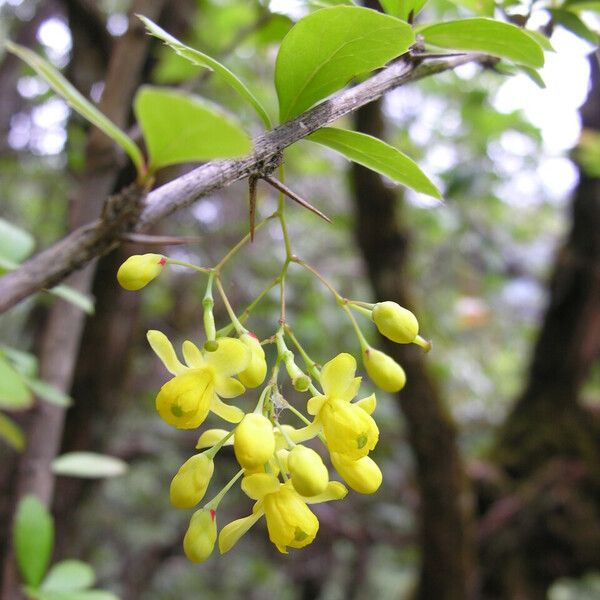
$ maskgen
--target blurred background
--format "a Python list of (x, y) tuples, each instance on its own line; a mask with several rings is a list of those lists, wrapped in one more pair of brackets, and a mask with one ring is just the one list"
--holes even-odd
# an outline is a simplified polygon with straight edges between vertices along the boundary
[[(460, 600), (469, 598), (574, 600), (600, 598), (600, 182), (600, 76), (594, 50), (599, 6), (589, 1), (578, 13), (585, 30), (540, 4), (510, 0), (496, 5), (496, 13), (550, 35), (555, 52), (546, 52), (545, 89), (525, 74), (469, 65), (398, 89), (338, 124), (382, 137), (415, 159), (443, 190), (444, 204), (405, 190), (306, 141), (286, 150), (286, 183), (333, 218), (331, 226), (293, 205), (287, 210), (294, 251), (320, 270), (344, 296), (370, 302), (391, 299), (413, 309), (434, 350), (386, 346), (364, 322), (372, 343), (390, 353), (405, 366), (409, 381), (398, 397), (378, 392), (377, 420), (382, 436), (374, 454), (385, 480), (374, 497), (351, 493), (344, 502), (315, 506), (322, 527), (313, 545), (284, 557), (270, 543), (263, 523), (253, 528), (230, 553), (199, 566), (187, 562), (180, 545), (191, 514), (170, 508), (167, 488), (176, 469), (193, 451), (197, 434), (170, 429), (154, 412), (154, 397), (167, 375), (144, 339), (147, 329), (163, 330), (175, 343), (200, 337), (204, 278), (174, 267), (138, 294), (119, 289), (114, 275), (120, 263), (132, 253), (157, 252), (205, 266), (215, 264), (247, 231), (247, 183), (237, 183), (164, 220), (152, 234), (198, 237), (196, 244), (166, 248), (128, 243), (67, 281), (95, 303), (92, 316), (78, 295), (74, 305), (45, 292), (30, 298), (0, 317), (0, 338), (6, 358), (74, 398), (69, 409), (42, 400), (22, 411), (4, 399), (0, 407), (22, 435), (4, 425), (0, 445), (0, 543), (6, 600), (15, 576), (8, 545), (11, 516), (20, 494), (35, 489), (52, 507), (56, 529), (55, 558), (78, 557), (94, 565), (101, 586), (126, 599), (387, 599)], [(131, 14), (147, 14), (169, 32), (229, 65), (275, 114), (273, 67), (278, 45), (295, 20), (325, 2), (222, 0), (0, 0), (0, 34), (45, 55), (78, 89), (139, 137), (130, 110), (132, 94), (144, 82), (181, 87), (227, 106), (253, 133), (260, 130), (255, 118), (223, 82), (179, 58), (146, 35)], [(105, 196), (133, 180), (134, 173), (119, 154), (14, 56), (0, 55), (0, 209), (3, 222), (28, 232), (38, 251), (98, 214)], [(287, 317), (313, 357), (323, 363), (342, 350), (358, 355), (359, 346), (345, 316), (322, 285), (299, 268), (290, 270)], [(276, 223), (263, 229), (224, 272), (225, 284), (236, 310), (242, 310), (279, 272), (284, 249)], [(48, 468), (32, 482), (30, 465), (48, 465), (56, 454), (79, 450), (106, 453), (128, 462), (127, 474), (104, 481), (52, 476)], [(418, 22), (488, 14), (493, 4), (468, 0), (429, 0)], [(277, 327), (279, 299), (275, 289), (258, 307), (248, 324), (263, 339)], [(220, 506), (220, 524), (249, 513), (250, 501), (234, 490)], [(233, 453), (222, 452), (212, 485), (217, 491), (237, 470)], [(259, 183), (259, 215), (266, 216), (276, 208), (275, 193)], [(15, 230), (7, 229), (0, 247), (6, 261), (21, 261), (8, 241)], [(158, 185), (183, 172), (172, 168), (158, 173)], [(227, 323), (224, 307), (217, 305), (217, 322)]]

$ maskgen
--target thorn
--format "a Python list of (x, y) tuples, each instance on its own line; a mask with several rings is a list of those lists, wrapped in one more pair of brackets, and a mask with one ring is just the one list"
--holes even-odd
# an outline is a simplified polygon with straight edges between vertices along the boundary
[(256, 208), (257, 194), (256, 190), (257, 182), (257, 176), (250, 176), (248, 181), (249, 185), (249, 214), (250, 236), (250, 241), (253, 243), (254, 239)]
[(203, 242), (202, 238), (194, 237), (163, 236), (157, 235), (151, 235), (132, 233), (125, 233), (120, 236), (120, 241), (135, 243), (145, 245), (158, 245), (162, 246), (167, 245), (178, 245), (199, 243)]
[(302, 206), (320, 217), (328, 223), (332, 222), (330, 218), (318, 209), (305, 200), (294, 192), (284, 184), (275, 178), (269, 175), (264, 175), (261, 177), (273, 187), (281, 192)]

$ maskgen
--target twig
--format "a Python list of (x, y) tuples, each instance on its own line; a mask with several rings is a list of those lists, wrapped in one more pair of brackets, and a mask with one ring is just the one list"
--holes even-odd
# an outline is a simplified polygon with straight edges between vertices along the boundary
[[(332, 97), (294, 119), (255, 137), (253, 154), (239, 159), (212, 161), (152, 191), (148, 196), (134, 231), (144, 231), (167, 216), (191, 204), (208, 194), (260, 171), (260, 166), (275, 158), (282, 150), (320, 128), (332, 123), (341, 117), (380, 97), (387, 91), (470, 62), (485, 63), (490, 58), (480, 54), (466, 54), (454, 58), (423, 62), (417, 65), (402, 61), (394, 63), (356, 86), (339, 92)], [(102, 222), (95, 221), (76, 230), (46, 250), (36, 255), (0, 280), (0, 314), (34, 292), (55, 285), (72, 272), (79, 269), (93, 258), (104, 254), (120, 244), (118, 237), (110, 232), (102, 232)]]

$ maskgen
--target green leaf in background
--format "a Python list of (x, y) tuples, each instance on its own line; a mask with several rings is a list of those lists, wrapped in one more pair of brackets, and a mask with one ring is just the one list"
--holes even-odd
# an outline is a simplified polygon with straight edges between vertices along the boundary
[(131, 138), (111, 121), (97, 108), (88, 100), (49, 63), (28, 48), (6, 41), (5, 45), (8, 50), (19, 57), (33, 69), (62, 97), (69, 103), (74, 110), (101, 130), (125, 150), (134, 164), (139, 174), (143, 174), (145, 170), (142, 152)]
[(36, 587), (40, 584), (48, 566), (54, 543), (54, 526), (52, 518), (46, 508), (37, 497), (30, 495), (21, 499), (17, 509), (14, 528), (14, 544), (17, 563), (22, 576), (25, 582), (32, 587)]
[(89, 590), (61, 591), (49, 591), (38, 589), (26, 588), (27, 595), (33, 600), (119, 600), (118, 596), (106, 591), (93, 589)]
[(572, 33), (596, 46), (600, 43), (600, 38), (599, 34), (589, 29), (579, 16), (568, 10), (556, 9), (547, 9), (551, 15), (554, 23), (560, 25)]
[(4, 345), (0, 345), (0, 353), (3, 353), (12, 363), (17, 371), (24, 377), (36, 377), (38, 370), (38, 360), (33, 354), (26, 352)]
[(213, 159), (243, 156), (252, 150), (251, 139), (234, 119), (202, 99), (176, 90), (143, 86), (135, 97), (134, 109), (148, 148), (151, 170), (173, 164)]
[(19, 452), (23, 451), (25, 447), (25, 437), (21, 428), (10, 418), (2, 413), (0, 413), (0, 439), (5, 441), (9, 445)]
[(61, 284), (47, 290), (49, 293), (66, 301), (79, 308), (87, 314), (94, 314), (95, 309), (94, 304), (94, 300), (85, 294), (67, 285)]
[(317, 11), (301, 19), (290, 31), (281, 44), (275, 65), (275, 81), (280, 107), (280, 118), (282, 122), (294, 117), (345, 85), (355, 76), (366, 73), (383, 66), (390, 60), (406, 52), (414, 42), (414, 33), (409, 25), (391, 16), (361, 7), (339, 6)]
[(373, 170), (416, 191), (441, 199), (441, 194), (437, 188), (414, 161), (392, 146), (373, 136), (353, 131), (334, 128), (323, 128), (310, 135), (306, 139), (326, 146), (342, 154), (350, 160)]
[(77, 591), (84, 590), (91, 587), (95, 582), (95, 575), (93, 570), (89, 564), (78, 560), (64, 560), (53, 565), (50, 569), (41, 585), (40, 589), (46, 591), (57, 591), (61, 592), (68, 591)]
[(11, 410), (20, 410), (28, 408), (33, 404), (33, 396), (24, 381), (22, 375), (15, 370), (6, 360), (1, 354), (0, 356), (0, 408)]
[(35, 243), (33, 236), (26, 231), (1, 218), (0, 219), (0, 256), (6, 260), (13, 263), (19, 263), (29, 256), (34, 249)]
[(542, 67), (544, 63), (544, 57), (542, 48), (533, 38), (515, 25), (485, 18), (470, 18), (425, 26), (418, 31), (424, 38), (426, 43), (445, 48), (481, 52), (502, 58), (508, 59), (532, 68)]
[(52, 385), (39, 379), (31, 378), (25, 378), (25, 383), (36, 396), (45, 401), (52, 404), (63, 407), (70, 407), (73, 403), (72, 398), (68, 395)]
[(390, 15), (394, 16), (406, 21), (416, 16), (427, 2), (427, 0), (380, 0), (380, 3), (385, 12)]
[(247, 87), (233, 72), (216, 60), (209, 56), (184, 44), (161, 28), (149, 18), (141, 15), (137, 15), (141, 20), (150, 34), (161, 40), (174, 50), (178, 55), (188, 60), (194, 64), (214, 71), (220, 75), (233, 89), (253, 107), (263, 122), (266, 128), (271, 128), (272, 124), (270, 119), (263, 106)]
[(85, 478), (99, 478), (119, 476), (125, 473), (128, 467), (125, 462), (117, 458), (105, 455), (89, 452), (71, 452), (57, 457), (52, 463), (52, 472), (57, 475), (69, 476)]
[(495, 8), (495, 4), (494, 0), (451, 0), (456, 6), (465, 8), (476, 15), (487, 17), (493, 17)]

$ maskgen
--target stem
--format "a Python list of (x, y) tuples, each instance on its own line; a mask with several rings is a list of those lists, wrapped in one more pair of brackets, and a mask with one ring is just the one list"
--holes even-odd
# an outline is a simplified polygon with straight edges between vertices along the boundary
[(303, 260), (296, 256), (291, 257), (291, 261), (301, 266), (310, 272), (322, 282), (331, 292), (335, 297), (338, 302), (346, 302), (342, 296), (337, 291), (317, 270)]
[(295, 336), (292, 330), (288, 325), (284, 325), (284, 329), (286, 334), (298, 350), (303, 359), (309, 373), (316, 381), (320, 382), (320, 372), (317, 367), (317, 363), (311, 359)]
[[(234, 246), (230, 249), (222, 259), (216, 265), (213, 270), (218, 273), (227, 262), (253, 237), (249, 232)], [(278, 214), (278, 210), (258, 223), (254, 228), (254, 232), (259, 231), (270, 219), (275, 218)]]
[(220, 502), (229, 490), (235, 483), (244, 473), (244, 469), (240, 469), (240, 470), (224, 487), (215, 497), (204, 506), (205, 509), (213, 510), (217, 509)]
[(289, 403), (288, 404), (287, 408), (296, 416), (306, 425), (310, 425), (311, 423), (312, 422), (299, 411)]
[(227, 297), (221, 282), (220, 278), (217, 276), (215, 279), (215, 283), (218, 290), (220, 294), (229, 316), (236, 331), (238, 335), (241, 335), (249, 332), (240, 322), (235, 314)]
[(228, 440), (234, 435), (235, 428), (229, 432), (216, 444), (209, 449), (204, 452), (205, 455), (212, 460), (216, 455), (217, 453)]
[(358, 305), (352, 301), (349, 301), (348, 306), (358, 312), (362, 314), (368, 318), (371, 319), (372, 314), (372, 310)]
[(429, 352), (431, 350), (432, 346), (432, 342), (429, 340), (424, 339), (421, 335), (417, 335), (413, 343), (421, 347), (425, 352)]
[[(244, 310), (238, 318), (240, 323), (244, 323), (248, 318), (253, 310), (258, 304), (280, 281), (280, 276), (276, 276), (267, 286)], [(232, 323), (222, 328), (217, 331), (217, 337), (222, 337), (228, 335), (234, 327)]]
[(203, 317), (206, 337), (208, 341), (214, 341), (216, 338), (216, 331), (213, 311), (214, 301), (212, 293), (212, 286), (216, 273), (212, 271), (209, 273), (206, 291), (202, 302), (204, 311), (203, 312)]
[(351, 311), (345, 303), (341, 306), (348, 316), (351, 322), (359, 341), (362, 351), (363, 351), (370, 346), (363, 334)]
[(268, 384), (262, 391), (257, 404), (253, 412), (257, 414), (262, 414), (264, 409), (264, 402), (267, 395), (272, 388), (273, 386), (272, 384)]
[(165, 256), (167, 264), (183, 266), (194, 270), (201, 273), (211, 273), (212, 269), (200, 267), (187, 262), (174, 259)]

